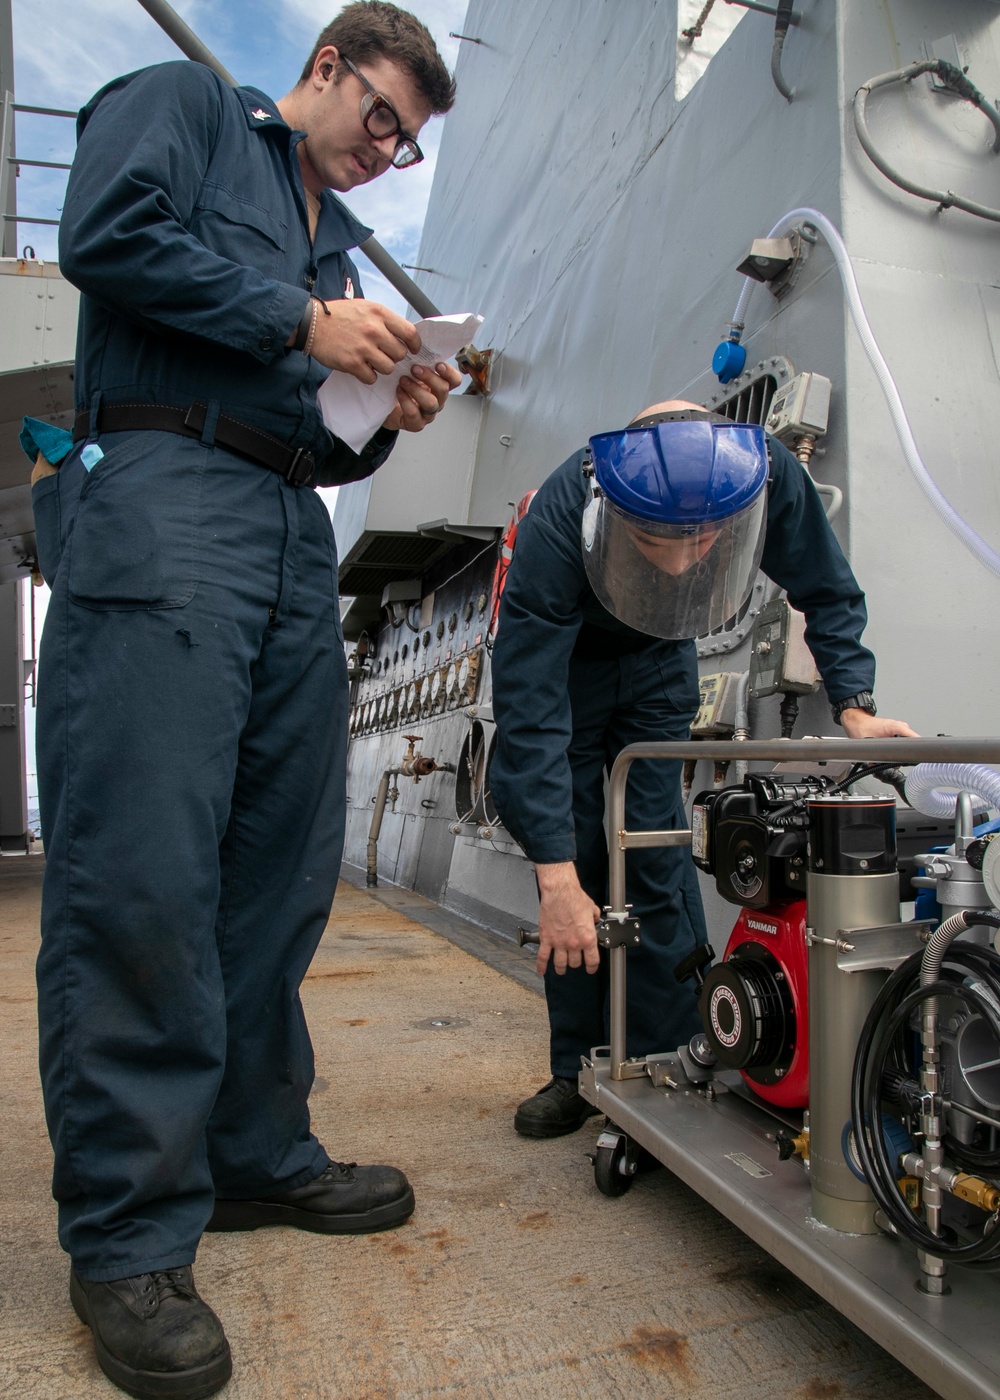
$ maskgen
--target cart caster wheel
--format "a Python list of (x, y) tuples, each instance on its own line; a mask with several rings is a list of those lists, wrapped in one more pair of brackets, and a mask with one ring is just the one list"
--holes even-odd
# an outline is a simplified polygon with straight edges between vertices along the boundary
[(602, 1195), (613, 1198), (621, 1196), (631, 1187), (637, 1167), (637, 1148), (626, 1135), (615, 1131), (605, 1131), (599, 1137), (593, 1159), (595, 1183)]

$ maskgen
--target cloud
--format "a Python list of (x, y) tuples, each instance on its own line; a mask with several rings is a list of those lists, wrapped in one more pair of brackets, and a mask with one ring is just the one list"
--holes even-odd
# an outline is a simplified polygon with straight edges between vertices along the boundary
[[(97, 89), (120, 74), (153, 63), (177, 59), (181, 53), (136, 0), (13, 0), (16, 97), (19, 103), (73, 109), (82, 106)], [(239, 80), (279, 97), (293, 84), (317, 34), (340, 8), (336, 0), (245, 0), (237, 7), (229, 0), (172, 0), (173, 6), (204, 43)], [(412, 171), (390, 171), (370, 185), (350, 193), (348, 204), (399, 261), (414, 262), (426, 211), (441, 136), (442, 118), (433, 118), (420, 137), (426, 160)], [(17, 148), (20, 155), (38, 160), (71, 161), (75, 142), (74, 125), (68, 120), (18, 114)], [(448, 67), (454, 69), (460, 42), (449, 37), (449, 30), (461, 31), (469, 0), (412, 0), (408, 7), (430, 30)], [(18, 208), (20, 213), (55, 219), (61, 210), (65, 174), (22, 166), (18, 186)], [(30, 242), (40, 257), (55, 258), (56, 229), (26, 224), (19, 227), (19, 247)], [(72, 63), (56, 63), (52, 42), (52, 35), (59, 35), (59, 53), (73, 55)], [(363, 281), (368, 295), (377, 295), (375, 270), (366, 270)], [(398, 307), (399, 297), (386, 291), (386, 302)]]

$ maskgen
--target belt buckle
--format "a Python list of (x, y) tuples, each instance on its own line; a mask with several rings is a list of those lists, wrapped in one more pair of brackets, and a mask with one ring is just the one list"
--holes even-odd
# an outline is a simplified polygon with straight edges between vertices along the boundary
[(315, 462), (310, 452), (303, 448), (297, 448), (284, 474), (285, 481), (293, 487), (312, 485), (315, 477)]

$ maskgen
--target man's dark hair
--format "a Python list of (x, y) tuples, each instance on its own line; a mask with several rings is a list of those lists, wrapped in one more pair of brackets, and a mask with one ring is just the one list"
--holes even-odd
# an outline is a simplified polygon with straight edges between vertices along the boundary
[[(455, 83), (441, 59), (433, 39), (426, 27), (411, 14), (383, 0), (357, 0), (344, 8), (321, 32), (305, 65), (299, 82), (308, 81), (320, 49), (331, 45), (357, 65), (384, 57), (410, 74), (434, 114), (442, 114), (450, 110), (455, 100)], [(339, 77), (348, 71), (343, 67)]]

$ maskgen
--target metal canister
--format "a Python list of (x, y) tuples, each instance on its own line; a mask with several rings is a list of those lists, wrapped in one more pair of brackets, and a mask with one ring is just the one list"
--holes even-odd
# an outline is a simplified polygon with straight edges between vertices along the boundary
[(814, 1218), (831, 1228), (850, 1233), (875, 1233), (875, 1201), (867, 1187), (854, 1176), (843, 1157), (842, 1131), (851, 1114), (850, 1087), (856, 1048), (864, 1022), (886, 974), (880, 971), (845, 972), (838, 967), (837, 946), (847, 928), (855, 930), (898, 922), (899, 906), (894, 799), (847, 797), (823, 797), (809, 803), (809, 862), (807, 880), (807, 937), (809, 944), (810, 1112), (810, 1164)]

